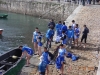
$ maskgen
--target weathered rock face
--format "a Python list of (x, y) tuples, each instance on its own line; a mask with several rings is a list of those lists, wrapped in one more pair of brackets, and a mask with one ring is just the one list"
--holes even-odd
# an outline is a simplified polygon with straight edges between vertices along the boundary
[(2, 0), (0, 3), (0, 10), (4, 10), (18, 13), (26, 14), (40, 17), (45, 18), (54, 18), (56, 20), (65, 20), (73, 11), (77, 6), (78, 5), (73, 6), (73, 5), (70, 4), (72, 3), (65, 3), (61, 4), (63, 3), (49, 2), (42, 2), (30, 1), (16, 0)]

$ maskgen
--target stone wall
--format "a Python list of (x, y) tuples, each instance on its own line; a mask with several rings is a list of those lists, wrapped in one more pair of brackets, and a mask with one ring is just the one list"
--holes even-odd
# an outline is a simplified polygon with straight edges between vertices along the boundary
[(33, 1), (29, 1), (15, 0), (1, 0), (0, 3), (0, 10), (4, 10), (17, 13), (22, 13), (22, 14), (35, 16), (43, 18), (52, 18), (56, 20), (65, 20), (74, 10), (74, 9), (78, 6), (70, 3), (62, 3), (48, 2), (41, 2), (37, 1), (39, 2)]

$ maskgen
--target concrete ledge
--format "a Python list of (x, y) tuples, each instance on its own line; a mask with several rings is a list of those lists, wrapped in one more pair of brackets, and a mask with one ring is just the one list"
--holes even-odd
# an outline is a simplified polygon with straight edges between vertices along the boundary
[(66, 22), (65, 20), (66, 25), (70, 24), (70, 23), (73, 19), (74, 16), (79, 13), (79, 12), (83, 6), (81, 5), (79, 5), (73, 12), (66, 20)]

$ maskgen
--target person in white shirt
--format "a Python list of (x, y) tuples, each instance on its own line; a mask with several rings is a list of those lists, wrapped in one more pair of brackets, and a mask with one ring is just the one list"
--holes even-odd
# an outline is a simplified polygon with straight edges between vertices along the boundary
[[(72, 20), (72, 28), (71, 28), (74, 32), (76, 25), (75, 20)], [(73, 41), (75, 45), (75, 43), (74, 36), (73, 37)]]

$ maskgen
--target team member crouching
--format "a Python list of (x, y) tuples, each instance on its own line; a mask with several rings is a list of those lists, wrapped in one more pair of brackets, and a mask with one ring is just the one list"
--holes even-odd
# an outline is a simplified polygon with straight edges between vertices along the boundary
[(38, 32), (37, 43), (38, 41), (38, 52), (40, 57), (41, 55), (41, 49), (42, 45), (43, 45), (41, 41), (42, 41), (42, 37), (41, 32)]
[(30, 63), (30, 61), (29, 61), (34, 52), (33, 51), (30, 47), (24, 46), (19, 46), (19, 49), (23, 50), (22, 51), (21, 59), (23, 56), (26, 56), (27, 63), (26, 64), (28, 67)]

